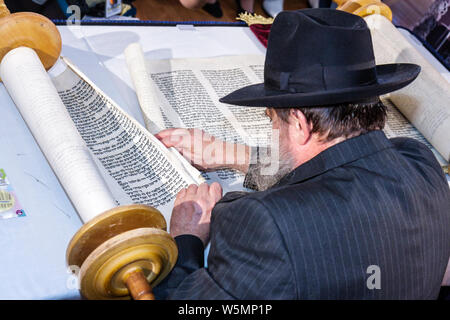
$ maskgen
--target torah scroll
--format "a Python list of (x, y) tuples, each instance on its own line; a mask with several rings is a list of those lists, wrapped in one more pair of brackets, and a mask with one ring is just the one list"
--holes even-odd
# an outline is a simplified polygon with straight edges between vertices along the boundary
[[(157, 60), (145, 59), (139, 43), (129, 45), (125, 52), (128, 67), (148, 130), (174, 127), (199, 128), (222, 139), (253, 145), (265, 146), (270, 139), (271, 123), (264, 113), (264, 108), (245, 108), (219, 103), (219, 98), (244, 86), (263, 82), (264, 56), (229, 56), (205, 58)], [(381, 98), (388, 110), (388, 118), (384, 131), (389, 138), (404, 136), (416, 139), (427, 145), (434, 153), (444, 170), (448, 170), (448, 161), (450, 156), (449, 97), (450, 92), (449, 85), (407, 41), (391, 23), (383, 17), (379, 17), (381, 24), (372, 24), (369, 16), (367, 21), (371, 27), (375, 53), (378, 64), (393, 63), (401, 56), (402, 62), (416, 63), (422, 66), (422, 73), (414, 84)], [(214, 176), (214, 172), (208, 172), (206, 177), (221, 184), (226, 191), (241, 190), (243, 178), (232, 172), (222, 171)], [(400, 55), (397, 43), (409, 54)]]
[(405, 38), (389, 20), (379, 15), (372, 15), (365, 18), (371, 31), (374, 48), (375, 56), (377, 64), (392, 63), (414, 63), (419, 65), (422, 69), (420, 74), (416, 80), (408, 86), (398, 91), (389, 94), (388, 97), (402, 113), (423, 135), (445, 159), (446, 161), (450, 161), (450, 84)]
[(202, 181), (200, 173), (179, 155), (172, 150), (168, 150), (144, 128), (107, 97), (67, 60), (59, 61), (48, 74), (43, 67), (37, 55), (32, 49), (22, 47), (10, 51), (4, 58), (0, 67), (0, 74), (7, 89), (34, 137), (83, 221), (87, 222), (99, 214), (119, 205), (136, 204), (144, 204), (152, 206), (160, 210), (169, 222), (174, 199), (179, 190), (193, 183), (198, 183)]

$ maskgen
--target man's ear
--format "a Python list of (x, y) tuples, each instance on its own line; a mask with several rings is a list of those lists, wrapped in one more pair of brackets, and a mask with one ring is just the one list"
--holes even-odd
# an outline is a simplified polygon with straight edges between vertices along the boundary
[(307, 120), (303, 112), (297, 109), (290, 109), (290, 124), (293, 128), (296, 142), (302, 145), (308, 143), (312, 136), (312, 126)]

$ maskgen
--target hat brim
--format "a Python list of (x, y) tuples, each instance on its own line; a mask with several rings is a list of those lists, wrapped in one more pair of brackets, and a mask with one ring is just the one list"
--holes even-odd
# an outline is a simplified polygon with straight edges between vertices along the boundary
[(283, 108), (292, 107), (321, 106), (335, 104), (361, 101), (401, 89), (409, 84), (416, 79), (421, 70), (420, 66), (413, 64), (387, 64), (376, 66), (378, 82), (374, 84), (362, 86), (345, 88), (336, 90), (328, 90), (303, 93), (290, 93), (283, 91), (276, 91), (266, 89), (263, 83), (247, 86), (237, 90), (220, 99), (220, 102), (230, 104), (242, 106)]

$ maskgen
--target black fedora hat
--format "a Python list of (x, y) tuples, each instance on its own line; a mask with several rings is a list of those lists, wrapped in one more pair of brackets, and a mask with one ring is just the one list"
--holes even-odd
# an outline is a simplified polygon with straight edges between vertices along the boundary
[(396, 64), (376, 65), (370, 31), (364, 19), (353, 14), (331, 9), (305, 9), (296, 11), (282, 11), (275, 19), (270, 32), (264, 70), (264, 83), (248, 86), (235, 91), (220, 99), (224, 103), (245, 106), (268, 107), (296, 107), (319, 106), (341, 103), (366, 101), (401, 88), (411, 83), (420, 74), (420, 66), (413, 64)]

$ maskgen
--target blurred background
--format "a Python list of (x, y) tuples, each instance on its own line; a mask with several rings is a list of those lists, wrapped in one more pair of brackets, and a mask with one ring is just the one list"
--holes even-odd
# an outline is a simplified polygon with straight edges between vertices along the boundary
[[(329, 7), (337, 5), (330, 0), (123, 0), (122, 11), (119, 15), (108, 19), (132, 19), (166, 21), (206, 21), (235, 22), (239, 12), (247, 11), (256, 13), (265, 17), (274, 16), (282, 10), (295, 10), (315, 6)], [(393, 13), (393, 23), (397, 26), (403, 27), (411, 31), (437, 54), (441, 56), (440, 60), (448, 66), (450, 65), (450, 0), (381, 0), (390, 7)], [(11, 12), (24, 11), (31, 11), (40, 13), (52, 19), (66, 19), (72, 12), (67, 13), (68, 6), (77, 5), (81, 10), (82, 16), (86, 19), (105, 19), (105, 5), (109, 2), (111, 6), (119, 0), (4, 0)]]

